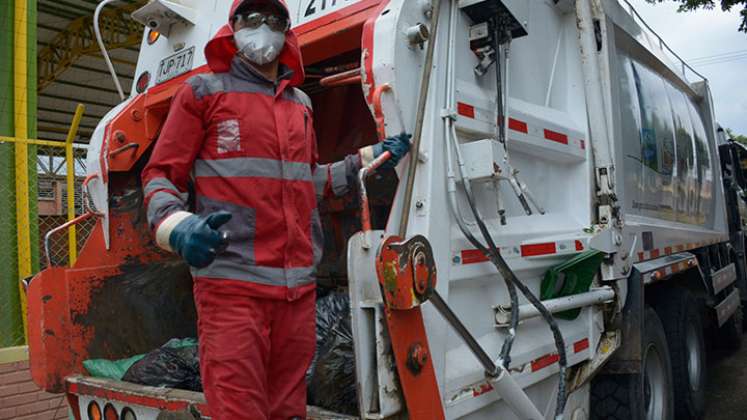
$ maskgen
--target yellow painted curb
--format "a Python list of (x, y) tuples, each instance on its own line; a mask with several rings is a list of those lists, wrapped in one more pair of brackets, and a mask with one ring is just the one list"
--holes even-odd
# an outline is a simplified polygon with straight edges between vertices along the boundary
[(20, 346), (18, 347), (0, 348), (0, 365), (5, 364), (29, 360), (28, 350), (28, 346)]

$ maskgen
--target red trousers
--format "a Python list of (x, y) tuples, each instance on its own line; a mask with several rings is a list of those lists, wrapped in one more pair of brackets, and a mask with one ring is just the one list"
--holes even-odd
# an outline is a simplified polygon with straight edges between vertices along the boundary
[(315, 292), (306, 293), (296, 301), (265, 299), (227, 292), (235, 287), (235, 283), (228, 288), (221, 287), (224, 281), (206, 280), (196, 280), (194, 289), (198, 318), (199, 351), (202, 382), (212, 420), (272, 420), (305, 419), (307, 398), (305, 376), (315, 349)]

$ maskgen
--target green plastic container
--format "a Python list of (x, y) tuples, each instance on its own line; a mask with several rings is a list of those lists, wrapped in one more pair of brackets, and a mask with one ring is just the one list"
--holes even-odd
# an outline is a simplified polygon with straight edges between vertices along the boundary
[[(555, 267), (547, 271), (543, 280), (541, 287), (541, 300), (546, 300), (588, 292), (595, 274), (597, 273), (602, 262), (603, 256), (602, 252), (595, 250), (588, 250)], [(557, 313), (555, 317), (563, 319), (572, 320), (576, 319), (580, 313), (581, 308), (577, 308)]]

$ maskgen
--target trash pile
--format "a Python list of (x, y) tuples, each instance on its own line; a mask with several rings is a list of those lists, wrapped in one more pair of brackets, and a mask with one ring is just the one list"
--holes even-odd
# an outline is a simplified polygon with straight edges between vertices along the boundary
[(202, 387), (200, 375), (197, 339), (191, 339), (180, 340), (173, 339), (163, 346), (147, 354), (140, 360), (132, 365), (123, 376), (122, 380), (129, 382), (150, 386), (180, 389), (198, 392), (202, 392)]
[[(316, 312), (316, 334), (317, 344), (315, 354), (306, 376), (308, 387), (308, 404), (338, 413), (354, 415), (358, 413), (358, 401), (356, 392), (355, 359), (351, 326), (350, 301), (347, 292), (327, 291), (320, 289), (318, 293)], [(202, 392), (199, 367), (198, 341), (192, 337), (184, 339), (172, 339), (162, 346), (146, 354), (115, 361), (100, 359), (84, 361), (83, 365), (91, 376), (125, 381), (148, 386), (171, 388)]]
[(148, 386), (181, 389), (202, 392), (199, 368), (198, 345), (197, 340), (192, 338), (172, 339), (161, 347), (143, 355), (139, 355), (126, 359), (114, 361), (99, 359), (87, 360), (82, 363), (91, 376), (125, 381)]
[(317, 346), (315, 355), (307, 375), (308, 391), (308, 403), (337, 413), (353, 415), (358, 414), (358, 403), (356, 387), (355, 366), (355, 358), (351, 326), (350, 301), (347, 292), (331, 291), (324, 295), (321, 290), (317, 299), (316, 318), (316, 326)]

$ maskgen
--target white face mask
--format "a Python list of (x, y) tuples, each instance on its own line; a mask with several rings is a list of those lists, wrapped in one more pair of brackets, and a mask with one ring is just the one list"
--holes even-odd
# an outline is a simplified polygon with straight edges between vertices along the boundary
[(263, 65), (274, 61), (280, 54), (284, 46), (285, 40), (285, 33), (273, 31), (267, 24), (263, 24), (255, 29), (251, 29), (247, 28), (237, 31), (234, 35), (235, 42), (240, 53), (244, 54), (248, 60), (259, 65)]

